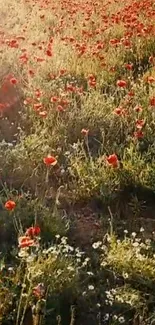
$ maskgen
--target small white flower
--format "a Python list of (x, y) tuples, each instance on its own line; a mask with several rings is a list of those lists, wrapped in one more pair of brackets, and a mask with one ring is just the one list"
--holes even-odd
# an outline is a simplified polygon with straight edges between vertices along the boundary
[(144, 232), (144, 228), (142, 226), (140, 229), (140, 232)]
[(94, 275), (93, 272), (88, 272), (86, 273), (90, 276), (93, 276)]
[(22, 288), (26, 288), (26, 284), (24, 282), (22, 285)]
[(138, 247), (139, 245), (139, 243), (137, 242), (135, 242), (131, 245), (134, 247)]
[(134, 232), (132, 232), (131, 235), (134, 239), (136, 237), (136, 233)]
[(59, 270), (56, 271), (58, 272), (56, 272), (59, 277), (63, 272), (60, 268)]
[(88, 263), (90, 260), (89, 256), (88, 258), (87, 256), (84, 261), (86, 262), (84, 263)]
[(109, 313), (106, 313), (104, 317), (104, 321), (110, 320), (109, 319), (110, 316)]
[(94, 290), (94, 286), (93, 285), (89, 285), (88, 288), (89, 290), (93, 291)]
[(69, 266), (66, 268), (70, 271), (74, 271), (74, 267), (70, 266)]
[(125, 321), (125, 320), (123, 316), (122, 316), (118, 318), (118, 320), (122, 325)]
[(98, 249), (102, 244), (102, 242), (100, 241), (93, 243), (92, 246), (94, 249)]
[(63, 244), (67, 244), (67, 237), (62, 237), (61, 240), (62, 245)]
[(149, 246), (151, 245), (151, 240), (150, 239), (146, 239), (145, 241), (146, 245), (150, 245)]
[(123, 275), (126, 280), (129, 276), (128, 273), (124, 273)]

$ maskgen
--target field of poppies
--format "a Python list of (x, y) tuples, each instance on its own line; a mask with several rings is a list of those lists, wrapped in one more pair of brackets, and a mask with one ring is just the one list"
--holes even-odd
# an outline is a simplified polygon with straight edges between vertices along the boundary
[(10, 0), (0, 1), (0, 173), (0, 325), (151, 325), (155, 324), (155, 73), (155, 4), (154, 0)]

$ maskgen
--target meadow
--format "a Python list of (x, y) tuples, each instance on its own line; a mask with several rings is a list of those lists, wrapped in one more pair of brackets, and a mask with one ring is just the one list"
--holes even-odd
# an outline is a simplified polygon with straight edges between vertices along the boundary
[(151, 325), (155, 324), (155, 73), (155, 4), (153, 0), (86, 0), (0, 0), (0, 191), (0, 325)]

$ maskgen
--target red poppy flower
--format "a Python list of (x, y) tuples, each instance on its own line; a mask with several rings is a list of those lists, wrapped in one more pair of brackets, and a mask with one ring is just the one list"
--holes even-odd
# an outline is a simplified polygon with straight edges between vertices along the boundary
[(41, 62), (40, 63), (45, 61), (45, 59), (40, 57), (35, 57), (37, 62)]
[(114, 111), (114, 114), (118, 115), (122, 115), (122, 108), (121, 107), (117, 107)]
[(5, 107), (5, 105), (0, 103), (0, 110), (3, 110)]
[(121, 88), (125, 88), (127, 86), (127, 82), (124, 80), (118, 80), (117, 82), (117, 86)]
[(44, 165), (45, 164), (48, 166), (54, 166), (58, 163), (57, 162), (56, 158), (50, 155), (46, 156), (48, 157), (43, 158)]
[(5, 208), (10, 211), (14, 210), (16, 206), (16, 203), (12, 200), (8, 200), (5, 204)]
[(147, 78), (147, 82), (151, 84), (155, 82), (155, 78), (151, 76), (150, 76), (148, 77)]
[(133, 64), (125, 64), (125, 68), (128, 70), (132, 70), (133, 68)]
[(35, 103), (37, 104), (33, 104), (33, 106), (34, 110), (38, 111), (43, 108), (43, 107), (42, 103)]
[(59, 73), (60, 75), (64, 75), (65, 74), (67, 70), (65, 69), (60, 69)]
[(33, 289), (33, 293), (36, 297), (40, 299), (40, 298), (44, 296), (45, 292), (45, 288), (43, 284), (41, 283), (39, 284), (35, 287)]
[(57, 102), (59, 98), (56, 96), (52, 96), (54, 97), (51, 97), (50, 101), (53, 102)]
[(81, 134), (85, 136), (87, 136), (89, 132), (89, 129), (84, 129), (84, 127), (81, 131)]
[(111, 154), (113, 155), (109, 155), (106, 159), (109, 165), (114, 166), (112, 167), (117, 167), (118, 165), (118, 158), (116, 154)]
[(96, 85), (96, 80), (95, 79), (93, 80), (89, 80), (89, 86), (91, 87), (95, 87)]
[(47, 111), (42, 111), (38, 113), (40, 117), (41, 116), (42, 118), (46, 118), (47, 116)]
[(57, 111), (60, 112), (64, 112), (65, 110), (63, 106), (62, 105), (58, 105), (57, 107)]
[(151, 106), (155, 106), (155, 97), (151, 97), (153, 98), (150, 98), (150, 104)]
[(140, 105), (136, 105), (134, 109), (135, 111), (139, 113), (140, 111), (141, 113), (143, 109), (142, 108)]
[(110, 39), (109, 43), (112, 45), (118, 45), (120, 42), (120, 40), (119, 40), (115, 38), (116, 39)]
[(149, 58), (149, 63), (153, 64), (155, 60), (155, 57), (151, 56)]
[(31, 69), (30, 68), (28, 72), (31, 77), (33, 77), (35, 74), (33, 70)]
[(143, 138), (144, 134), (142, 131), (143, 130), (139, 130), (134, 132), (134, 137), (138, 139)]
[(137, 120), (136, 123), (137, 130), (138, 128), (139, 130), (142, 129), (145, 123), (145, 121), (143, 120)]
[(53, 55), (51, 50), (49, 49), (47, 50), (46, 51), (46, 55), (50, 57), (52, 57), (52, 55)]
[(16, 78), (11, 78), (10, 81), (11, 84), (16, 85), (18, 81), (17, 80)]
[(39, 226), (36, 226), (28, 228), (25, 234), (27, 236), (31, 237), (38, 236), (39, 235), (41, 231)]
[(28, 236), (22, 236), (18, 238), (19, 246), (20, 248), (24, 248), (34, 246), (35, 243), (33, 239), (32, 239)]

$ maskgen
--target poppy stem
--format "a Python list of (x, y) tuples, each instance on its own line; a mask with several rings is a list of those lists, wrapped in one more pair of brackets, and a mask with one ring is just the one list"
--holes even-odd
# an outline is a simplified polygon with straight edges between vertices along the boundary
[(112, 214), (110, 206), (108, 206), (108, 210), (110, 215), (110, 234), (112, 237), (113, 233), (113, 214)]
[(23, 281), (22, 288), (19, 301), (17, 315), (16, 321), (16, 325), (19, 325), (19, 321), (20, 315), (21, 307), (23, 296), (24, 289), (24, 285), (26, 281), (27, 276), (27, 272), (26, 271), (24, 277)]
[(85, 142), (88, 154), (90, 160), (92, 160), (91, 154), (90, 151), (88, 139), (88, 135), (86, 135), (85, 138)]
[(49, 168), (47, 168), (45, 180), (45, 183), (48, 184), (49, 180)]

